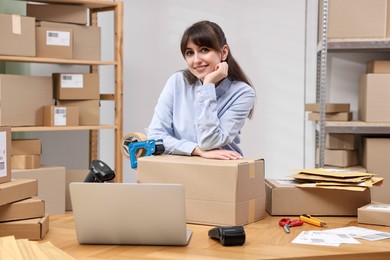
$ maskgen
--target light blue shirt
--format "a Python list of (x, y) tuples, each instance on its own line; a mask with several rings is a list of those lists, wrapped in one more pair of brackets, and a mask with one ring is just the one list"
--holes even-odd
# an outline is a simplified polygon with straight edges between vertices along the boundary
[(209, 150), (219, 148), (233, 150), (241, 154), (242, 152), (238, 145), (240, 142), (240, 132), (250, 111), (255, 104), (256, 96), (254, 89), (245, 83), (238, 81), (232, 81), (226, 78), (216, 87), (213, 83), (204, 85), (198, 80), (194, 85), (190, 85), (184, 76), (183, 72), (177, 72), (170, 77), (161, 93), (156, 106), (152, 120), (147, 130), (148, 139), (162, 139), (165, 147), (165, 153), (183, 155), (190, 155), (197, 145), (203, 150)]

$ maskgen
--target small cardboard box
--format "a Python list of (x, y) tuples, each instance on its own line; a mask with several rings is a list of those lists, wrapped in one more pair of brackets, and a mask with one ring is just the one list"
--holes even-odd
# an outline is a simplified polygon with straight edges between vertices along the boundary
[(0, 126), (0, 155), (1, 153), (0, 160), (0, 183), (9, 182), (11, 179), (11, 155), (12, 151), (11, 142), (11, 128), (9, 127), (4, 126)]
[(87, 73), (83, 74), (77, 73), (54, 73), (53, 76), (54, 91), (54, 95), (55, 99), (62, 100), (87, 100), (92, 99), (97, 100), (100, 98), (99, 77), (99, 73)]
[(35, 17), (37, 21), (50, 21), (64, 23), (71, 23), (87, 25), (88, 10), (87, 7), (83, 5), (59, 4), (39, 4), (27, 3), (26, 10), (28, 16)]
[(100, 123), (100, 101), (98, 100), (78, 100), (80, 101), (74, 100), (68, 100), (64, 101), (57, 101), (57, 105), (60, 106), (75, 106), (79, 107), (79, 124), (83, 126), (84, 125), (90, 126), (93, 125), (99, 125)]
[(383, 186), (376, 187), (372, 187), (371, 191), (372, 201), (388, 204), (390, 204), (390, 164), (389, 156), (390, 152), (390, 138), (378, 137), (377, 138), (373, 137), (369, 138), (367, 137), (363, 138), (362, 165), (366, 168), (368, 173), (369, 172), (375, 173), (379, 176), (384, 178)]
[(390, 60), (373, 60), (368, 62), (367, 61), (366, 70), (367, 74), (372, 73), (390, 73)]
[(0, 44), (0, 55), (30, 56), (36, 56), (36, 50), (35, 21), (35, 17), (27, 17), (18, 15), (10, 14), (0, 14), (0, 33), (1, 37)]
[(370, 224), (377, 225), (381, 225), (390, 226), (390, 204), (382, 204), (372, 203), (358, 209), (358, 223)]
[(76, 106), (45, 106), (44, 109), (44, 126), (78, 126), (79, 124), (79, 108)]
[(22, 220), (12, 221), (0, 223), (0, 236), (13, 236), (17, 239), (19, 239), (42, 240), (48, 231), (49, 229), (49, 215), (47, 214), (41, 218), (37, 218)]
[(15, 202), (0, 206), (0, 222), (9, 221), (19, 220), (24, 219), (39, 218), (44, 217), (45, 213), (45, 204), (43, 200), (36, 198), (30, 198)]
[(66, 59), (72, 59), (73, 47), (73, 29), (58, 28), (36, 27), (36, 53), (37, 57), (53, 58)]
[(88, 169), (84, 170), (78, 169), (80, 170), (72, 170), (66, 169), (66, 181), (65, 185), (66, 193), (66, 203), (65, 207), (66, 211), (70, 211), (72, 210), (72, 206), (69, 189), (69, 184), (72, 182), (83, 182), (88, 174), (89, 172), (89, 170)]
[(356, 135), (352, 134), (342, 134), (333, 133), (329, 134), (326, 134), (325, 143), (325, 148), (329, 149), (344, 150), (353, 150), (357, 148), (357, 146)]
[(142, 183), (176, 183), (183, 184), (185, 188), (187, 222), (210, 225), (244, 225), (262, 219), (265, 215), (264, 165), (264, 160), (253, 160), (244, 159), (238, 160), (214, 160), (197, 157), (166, 155), (143, 157), (138, 159), (138, 181)]
[(14, 169), (35, 169), (40, 167), (40, 163), (41, 155), (37, 154), (33, 155), (13, 155), (11, 158), (11, 168)]
[(39, 195), (38, 194), (38, 183), (36, 179), (31, 178), (29, 179), (13, 179), (9, 182), (4, 183), (0, 184), (0, 206), (28, 198)]
[(45, 166), (40, 167), (42, 168), (21, 170), (17, 169), (12, 169), (12, 178), (18, 179), (35, 178), (38, 182), (38, 194), (37, 194), (39, 198), (45, 200), (46, 212), (50, 214), (61, 214), (65, 213), (65, 167)]
[(41, 140), (39, 139), (12, 139), (11, 143), (12, 149), (12, 155), (40, 155), (42, 150), (41, 144)]
[(47, 105), (52, 105), (53, 101), (53, 95), (52, 78), (50, 77), (27, 76), (15, 75), (0, 75), (0, 101), (1, 105), (0, 110), (0, 125), (21, 126), (43, 126), (43, 107)]
[(368, 189), (362, 192), (314, 188), (296, 188), (291, 180), (281, 179), (265, 179), (267, 196), (266, 205), (266, 210), (271, 215), (299, 215), (304, 214), (330, 216), (357, 216), (357, 209), (371, 202), (370, 190)]
[(346, 167), (355, 166), (359, 164), (358, 154), (358, 150), (341, 150), (329, 149), (325, 149), (324, 152), (324, 164), (329, 166)]
[(329, 4), (328, 31), (328, 38), (383, 38), (388, 37), (389, 26), (388, 25), (389, 21), (388, 16), (388, 0), (330, 0), (328, 6)]
[(360, 81), (359, 106), (359, 120), (367, 122), (390, 122), (390, 88), (388, 84), (390, 80), (390, 74), (365, 74), (361, 76)]
[[(338, 112), (336, 113), (326, 113), (325, 116), (325, 121), (351, 121), (352, 119), (352, 112)], [(312, 112), (308, 114), (308, 119), (312, 121), (319, 121), (320, 119), (320, 113), (314, 112)]]
[[(326, 104), (325, 105), (325, 112), (328, 113), (347, 112), (351, 111), (350, 110), (350, 104), (348, 103), (328, 103)], [(306, 104), (305, 105), (305, 111), (318, 112), (319, 114), (320, 110), (320, 103), (308, 103)]]
[(78, 25), (63, 23), (57, 23), (41, 21), (37, 23), (39, 26), (47, 28), (57, 28), (68, 29), (73, 31), (73, 51), (72, 55), (73, 59), (78, 60), (101, 60), (101, 31), (100, 27), (96, 26), (86, 26)]

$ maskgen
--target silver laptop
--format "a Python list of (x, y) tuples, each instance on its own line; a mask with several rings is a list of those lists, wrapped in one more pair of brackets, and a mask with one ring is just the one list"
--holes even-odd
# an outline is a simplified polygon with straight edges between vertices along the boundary
[(92, 183), (74, 182), (69, 185), (72, 205), (76, 228), (77, 239), (80, 244), (125, 244), (148, 245), (187, 245), (192, 234), (192, 230), (187, 230), (186, 225), (185, 203), (184, 186), (180, 184), (173, 184), (105, 183)]

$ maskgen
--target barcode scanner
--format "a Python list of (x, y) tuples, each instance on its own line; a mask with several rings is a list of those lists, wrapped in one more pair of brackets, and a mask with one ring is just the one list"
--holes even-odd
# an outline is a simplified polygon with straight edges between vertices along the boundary
[(98, 182), (100, 183), (109, 181), (115, 178), (115, 173), (107, 164), (100, 160), (93, 160), (91, 163), (90, 170), (89, 174), (85, 178), (84, 182)]
[(243, 245), (245, 242), (246, 237), (244, 228), (241, 226), (229, 226), (221, 227), (223, 226), (218, 226), (209, 230), (208, 235), (211, 239), (219, 240), (222, 245), (225, 246), (232, 246)]

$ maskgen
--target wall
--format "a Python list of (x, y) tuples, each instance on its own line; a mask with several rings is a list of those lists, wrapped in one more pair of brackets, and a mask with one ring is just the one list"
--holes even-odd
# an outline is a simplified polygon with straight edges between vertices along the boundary
[[(290, 169), (305, 167), (305, 146), (313, 146), (305, 143), (305, 122), (304, 105), (306, 97), (307, 80), (312, 81), (306, 78), (306, 7), (307, 1), (303, 0), (247, 0), (237, 1), (233, 0), (197, 1), (165, 0), (125, 0), (124, 63), (124, 133), (144, 130), (150, 122), (157, 99), (168, 77), (176, 71), (182, 69), (186, 66), (179, 49), (179, 44), (182, 33), (192, 23), (205, 19), (217, 22), (224, 30), (233, 53), (254, 84), (257, 92), (258, 98), (253, 119), (248, 120), (242, 132), (242, 147), (246, 157), (266, 158), (266, 176), (281, 177), (291, 174)], [(130, 169), (129, 162), (124, 160), (124, 181), (134, 181), (136, 172)]]

